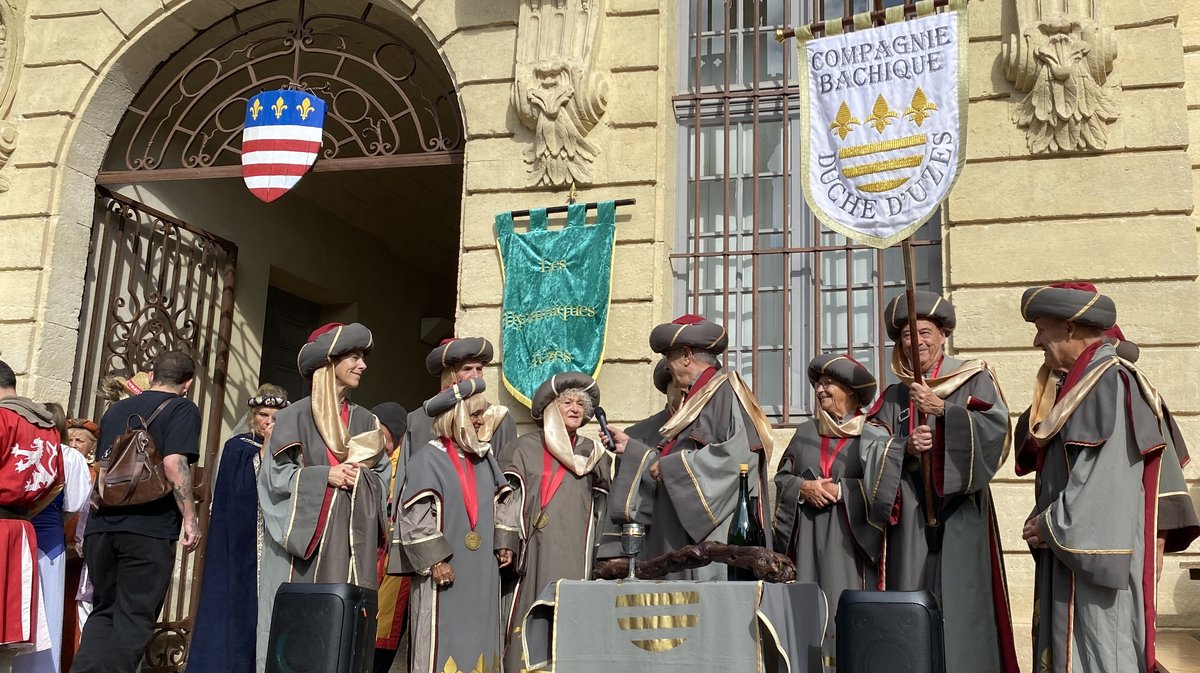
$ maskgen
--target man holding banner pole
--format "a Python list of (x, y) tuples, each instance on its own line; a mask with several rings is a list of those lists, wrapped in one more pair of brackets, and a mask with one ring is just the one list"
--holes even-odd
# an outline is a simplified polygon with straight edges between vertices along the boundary
[(968, 42), (965, 0), (933, 1), (917, 3), (915, 17), (907, 21), (903, 5), (887, 9), (882, 16), (859, 14), (846, 26), (840, 19), (801, 27), (796, 32), (801, 83), (801, 184), (808, 205), (826, 227), (854, 241), (881, 249), (904, 241), (907, 295), (894, 299), (885, 310), (886, 329), (894, 342), (893, 370), (903, 382), (886, 390), (872, 415), (906, 440), (910, 456), (901, 489), (901, 512), (888, 536), (887, 589), (929, 589), (940, 596), (945, 621), (946, 671), (1016, 672), (1017, 668), (1002, 562), (988, 484), (1008, 453), (1008, 411), (990, 368), (982, 361), (958, 361), (944, 355), (944, 342), (954, 326), (954, 306), (935, 293), (915, 291), (909, 237), (938, 213), (965, 161)]

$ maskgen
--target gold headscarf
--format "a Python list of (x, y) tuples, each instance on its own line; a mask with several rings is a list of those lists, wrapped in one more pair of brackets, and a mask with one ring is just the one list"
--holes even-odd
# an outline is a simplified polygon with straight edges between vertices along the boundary
[(349, 428), (341, 420), (341, 399), (338, 394), (334, 364), (331, 362), (314, 371), (312, 382), (312, 409), (314, 422), (321, 437), (335, 457), (341, 462), (360, 463), (372, 468), (384, 453), (385, 440), (383, 433), (376, 420), (374, 429), (353, 436), (349, 435)]

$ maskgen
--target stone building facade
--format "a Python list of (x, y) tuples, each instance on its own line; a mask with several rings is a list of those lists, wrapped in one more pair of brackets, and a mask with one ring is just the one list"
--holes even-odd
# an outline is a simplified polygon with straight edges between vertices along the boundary
[[(741, 155), (755, 196), (722, 195), (720, 209), (741, 198), (756, 219), (778, 214), (785, 237), (807, 217), (786, 166), (795, 161), (798, 132), (786, 133), (781, 170), (776, 128), (793, 124), (796, 101), (749, 86), (742, 110), (728, 97), (704, 97), (705, 68), (743, 63), (757, 75), (780, 67), (786, 85), (795, 54), (772, 46), (775, 23), (801, 23), (822, 7), (867, 4), (837, 1), (605, 0), (124, 0), (0, 0), (0, 355), (18, 371), (22, 393), (84, 408), (82, 375), (97, 280), (97, 184), (238, 244), (226, 391), (213, 434), (232, 430), (270, 352), (262, 336), (281, 321), (272, 288), (304, 299), (302, 316), (364, 320), (381, 331), (378, 376), (363, 396), (415, 404), (433, 386), (420, 367), (429, 340), (449, 331), (500, 340), (501, 273), (492, 223), (495, 212), (566, 203), (570, 180), (538, 169), (529, 153), (551, 115), (526, 104), (534, 88), (561, 95), (568, 80), (573, 137), (594, 151), (573, 163), (579, 201), (634, 198), (637, 204), (619, 210), (609, 333), (600, 381), (611, 420), (639, 420), (657, 406), (646, 336), (650, 326), (692, 308), (706, 309), (688, 239), (702, 240), (706, 142), (725, 143), (712, 174), (729, 176)], [(960, 311), (953, 351), (994, 363), (1013, 409), (1025, 408), (1040, 358), (1015, 305), (1024, 285), (1089, 278), (1116, 299), (1124, 332), (1143, 346), (1141, 365), (1171, 404), (1193, 446), (1200, 446), (1200, 292), (1194, 187), (1200, 184), (1200, 3), (1183, 0), (970, 0), (970, 93), (967, 166), (927, 243), (925, 282), (947, 293)], [(210, 33), (294, 15), (297, 10), (359, 18), (401, 35), (449, 93), (461, 135), (437, 161), (404, 160), (306, 176), (304, 195), (273, 209), (247, 201), (236, 170), (144, 181), (122, 158), (141, 141), (129, 128), (131, 110), (171, 73), (200, 62), (201, 41)], [(1038, 79), (1036, 47), (1053, 35), (1060, 49), (1089, 49), (1081, 58), (1112, 110), (1095, 121), (1103, 135), (1072, 148), (1038, 146), (1037, 132), (1014, 122), (1015, 111)], [(755, 341), (767, 318), (749, 318), (740, 369), (759, 364), (755, 388), (780, 387), (780, 441), (803, 412), (802, 374), (810, 330), (833, 329), (784, 291), (784, 304), (796, 317), (781, 327), (785, 367)], [(1032, 503), (1032, 484), (1006, 469), (994, 490), (999, 504), (1014, 614), (1023, 625), (1029, 621), (1032, 565), (1018, 534)], [(1159, 595), (1159, 626), (1200, 629), (1200, 582), (1190, 582), (1177, 561), (1198, 558), (1187, 554), (1167, 561)], [(820, 240), (845, 254), (846, 278), (837, 286), (876, 334), (879, 301), (853, 303), (859, 253)], [(788, 275), (828, 252), (810, 240), (789, 257)], [(772, 311), (766, 282), (741, 281), (761, 315)], [(569, 34), (555, 48), (565, 65), (545, 58), (546, 25)], [(765, 175), (782, 173), (783, 201), (766, 198)], [(754, 122), (767, 103), (784, 109), (776, 126)], [(879, 368), (887, 345), (878, 338), (861, 347)], [(885, 276), (883, 255), (864, 261), (867, 276)], [(850, 334), (821, 333), (824, 344), (859, 344)], [(725, 106), (712, 125), (698, 121), (715, 99)], [(764, 260), (745, 272), (748, 280), (770, 273)], [(743, 18), (739, 30), (727, 30), (718, 15)], [(1197, 500), (1200, 467), (1187, 470)], [(817, 277), (834, 284), (838, 261)], [(497, 368), (487, 371), (492, 390), (501, 390)], [(571, 21), (552, 24), (555, 9)], [(1052, 16), (1068, 6), (1067, 22)], [(735, 306), (725, 285), (724, 306)]]

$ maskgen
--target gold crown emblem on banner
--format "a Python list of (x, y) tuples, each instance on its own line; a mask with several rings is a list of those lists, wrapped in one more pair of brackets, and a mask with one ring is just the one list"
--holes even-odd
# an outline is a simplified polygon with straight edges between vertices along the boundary
[[(687, 633), (697, 626), (701, 615), (693, 613), (679, 614), (680, 609), (676, 606), (698, 606), (700, 602), (700, 592), (691, 591), (687, 592), (636, 593), (619, 595), (614, 599), (617, 612), (617, 626), (623, 631), (630, 632), (630, 643), (643, 650), (653, 653), (666, 652), (683, 644), (687, 639)], [(643, 608), (661, 608), (648, 611)]]
[[(842, 101), (829, 130), (840, 142), (837, 157), (842, 174), (863, 192), (882, 193), (891, 191), (903, 186), (916, 175), (924, 160), (923, 149), (929, 141), (928, 134), (919, 131), (926, 121), (938, 111), (938, 106), (929, 99), (919, 86), (913, 94), (909, 105), (902, 114), (894, 110), (882, 94), (878, 95), (868, 115), (862, 119), (855, 117), (847, 103)], [(899, 124), (914, 125), (919, 132), (886, 139), (847, 144), (847, 137), (859, 131), (851, 141), (869, 140), (872, 135), (882, 136), (893, 126)], [(880, 179), (877, 174), (904, 170), (902, 175)]]

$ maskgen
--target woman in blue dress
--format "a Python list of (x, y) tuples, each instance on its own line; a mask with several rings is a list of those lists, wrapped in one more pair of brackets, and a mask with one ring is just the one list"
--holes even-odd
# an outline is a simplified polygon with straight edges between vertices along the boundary
[(255, 668), (255, 649), (258, 607), (257, 599), (259, 558), (262, 532), (256, 485), (262, 450), (270, 436), (276, 412), (289, 404), (286, 391), (272, 384), (264, 384), (248, 402), (248, 431), (231, 437), (223, 447), (213, 490), (200, 598), (187, 667), (189, 673), (253, 673)]

